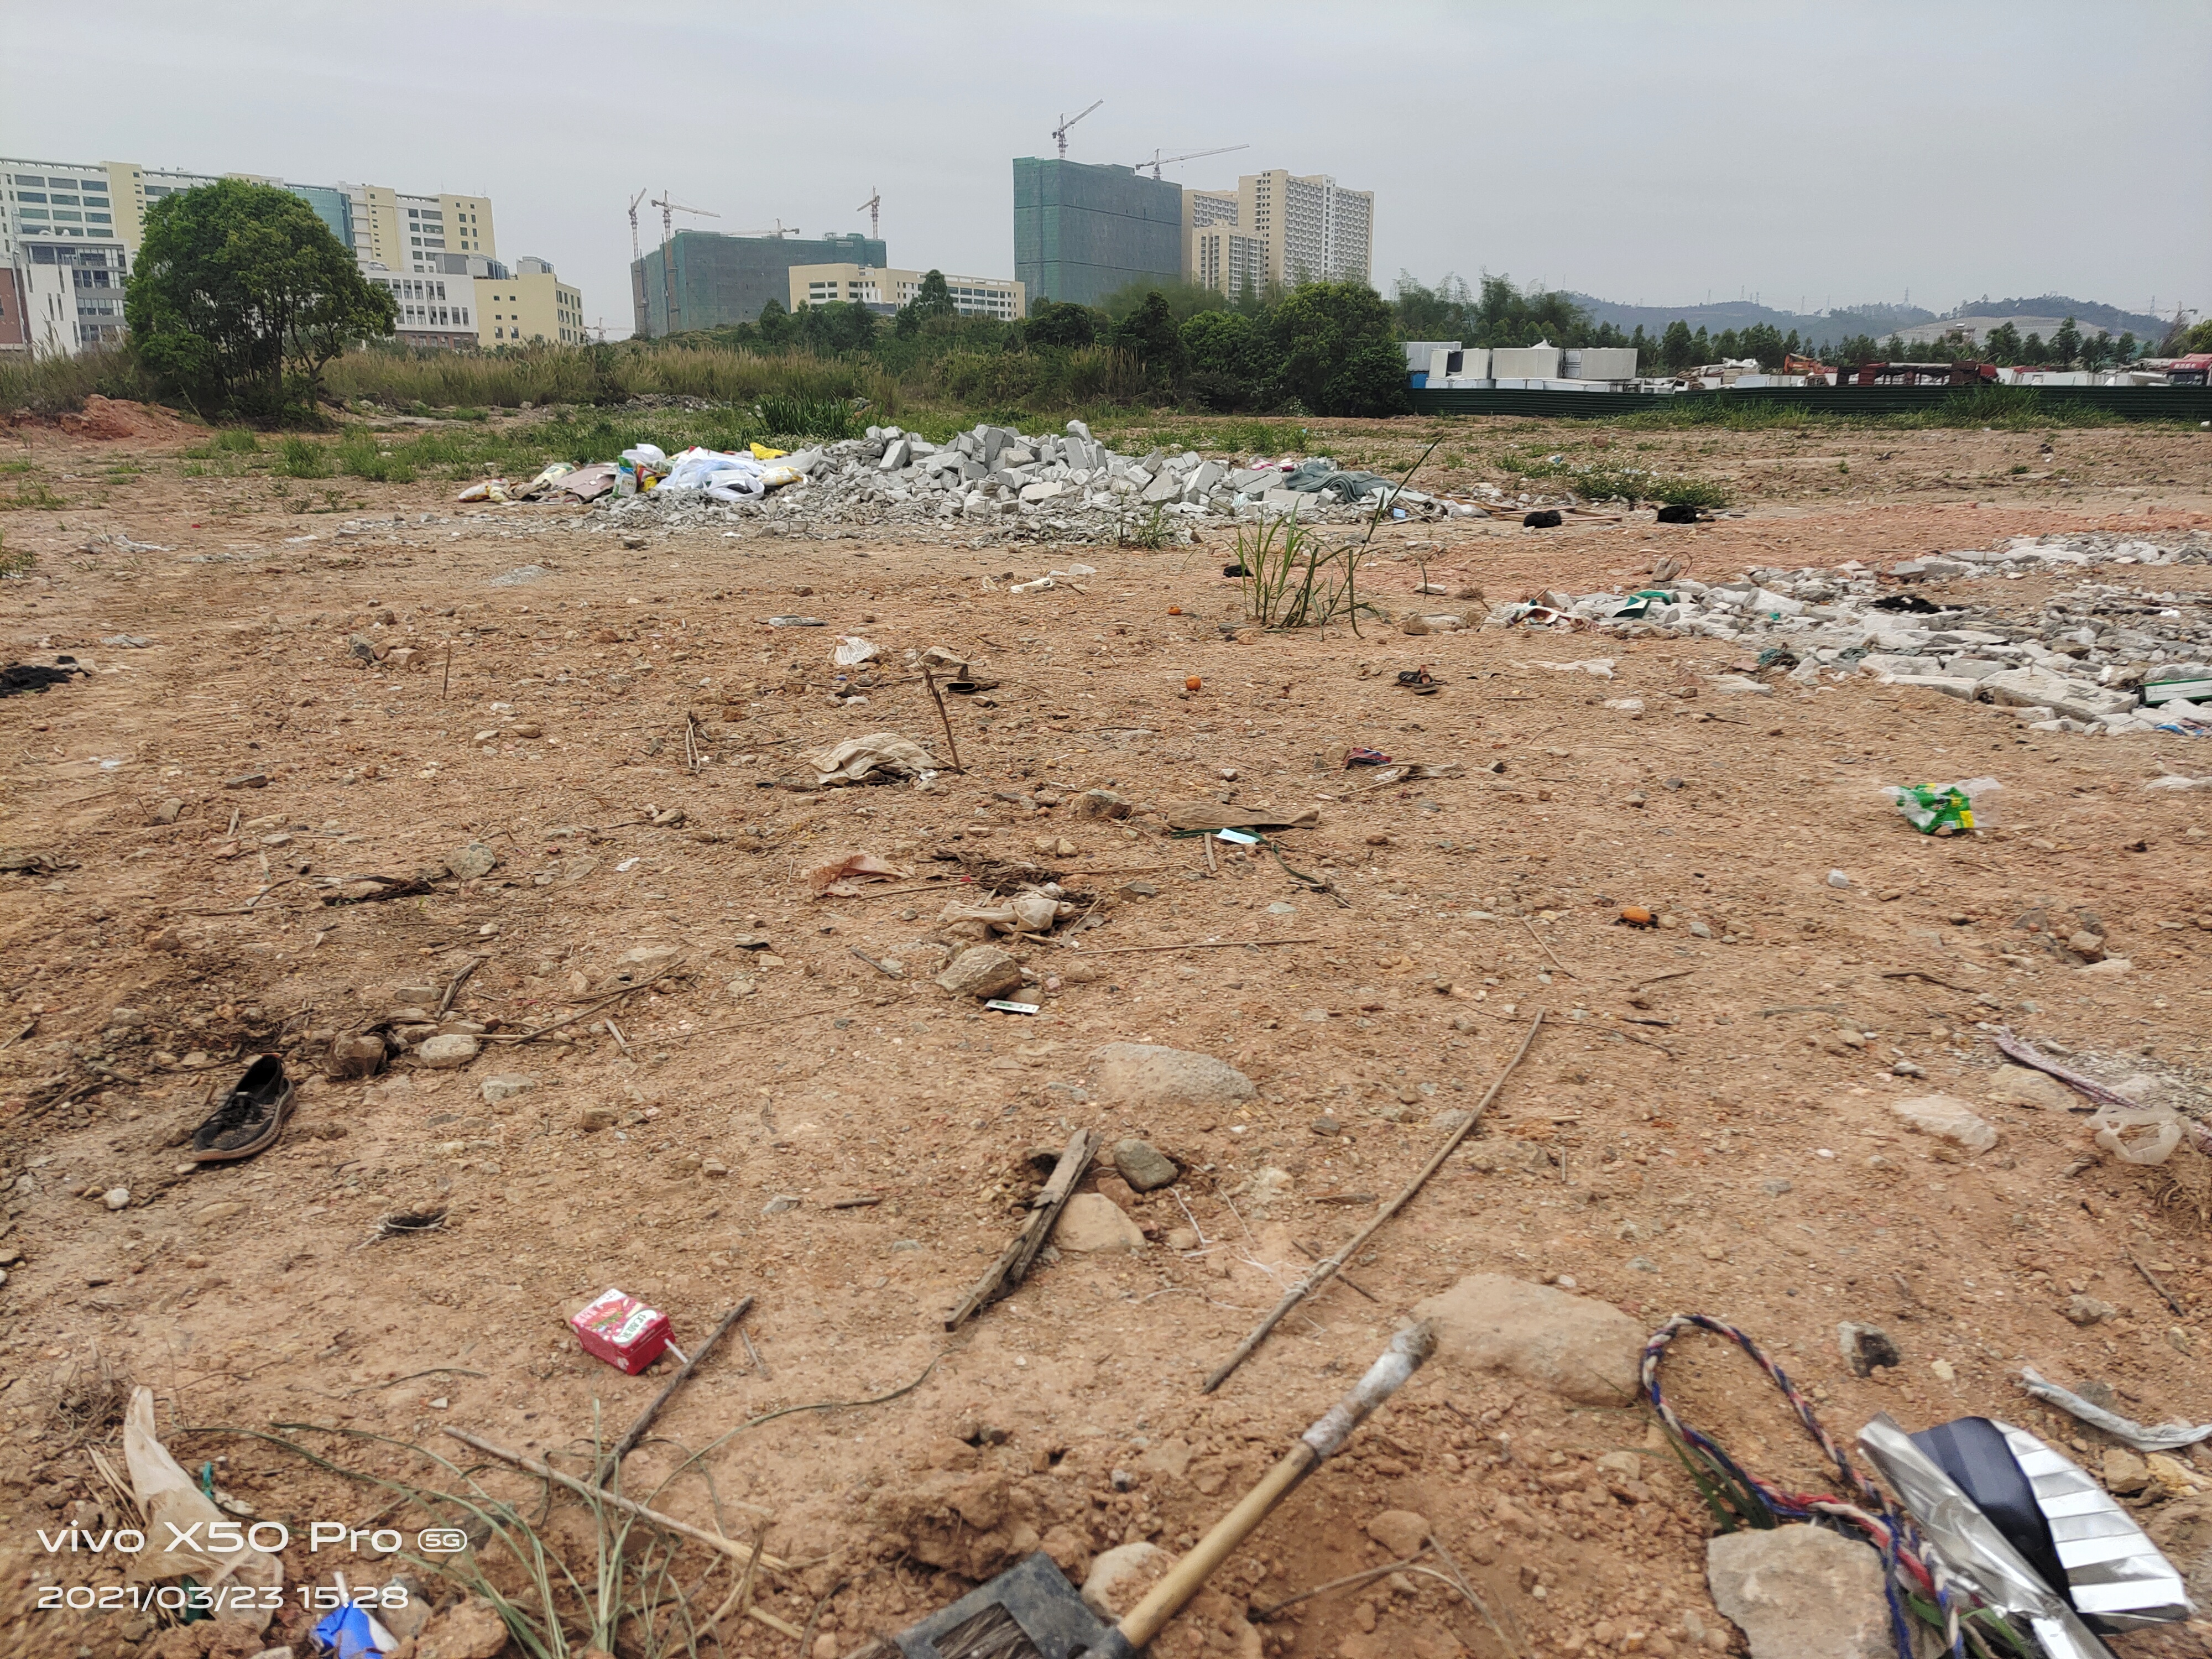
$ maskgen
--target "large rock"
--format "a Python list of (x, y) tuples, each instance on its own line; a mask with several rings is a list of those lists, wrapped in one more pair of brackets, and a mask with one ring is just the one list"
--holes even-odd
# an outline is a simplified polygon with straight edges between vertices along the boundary
[(1145, 1241), (1141, 1228), (1109, 1198), (1098, 1193), (1084, 1193), (1072, 1197), (1062, 1211), (1051, 1240), (1060, 1250), (1081, 1253), (1122, 1253), (1141, 1249)]
[(466, 1066), (476, 1058), (479, 1051), (479, 1044), (475, 1037), (459, 1034), (432, 1036), (415, 1048), (414, 1056), (422, 1066), (433, 1069), (452, 1069)]
[(963, 951), (936, 977), (936, 983), (951, 994), (981, 999), (1000, 998), (1020, 988), (1023, 982), (1019, 964), (1010, 954), (994, 946), (979, 945)]
[(1975, 1111), (1970, 1103), (1952, 1096), (1936, 1094), (1893, 1102), (1892, 1110), (1911, 1130), (1941, 1139), (1974, 1154), (1986, 1152), (1996, 1145), (1998, 1131)]
[(1429, 1536), (1431, 1527), (1427, 1518), (1415, 1511), (1395, 1510), (1381, 1512), (1366, 1523), (1367, 1534), (1396, 1559), (1407, 1559), (1417, 1554)]
[(1639, 1366), (1646, 1334), (1644, 1325), (1609, 1304), (1501, 1274), (1474, 1274), (1462, 1279), (1447, 1291), (1415, 1304), (1415, 1316), (1435, 1322), (1440, 1359), (1478, 1370), (1501, 1370), (1578, 1403), (1612, 1406), (1628, 1405), (1638, 1397)]
[(416, 1639), (416, 1659), (493, 1659), (507, 1647), (509, 1631), (495, 1609), (483, 1601), (470, 1596), (432, 1619)]
[(1997, 1103), (2031, 1107), (2051, 1112), (2069, 1112), (2085, 1103), (2082, 1097), (2047, 1073), (2025, 1066), (2008, 1065), (2002, 1066), (1984, 1085), (1981, 1091), (1984, 1100)]
[(1708, 1540), (1708, 1584), (1716, 1606), (1745, 1633), (1753, 1659), (1895, 1659), (1880, 1557), (1871, 1547), (1810, 1525), (1793, 1524), (1766, 1530), (1738, 1531)]
[(1165, 1573), (1175, 1559), (1168, 1552), (1148, 1541), (1139, 1540), (1106, 1550), (1095, 1558), (1080, 1591), (1083, 1601), (1102, 1619), (1118, 1621)]
[(1132, 1138), (1117, 1142), (1113, 1150), (1113, 1161), (1120, 1175), (1136, 1193), (1148, 1192), (1173, 1184), (1180, 1172), (1175, 1162), (1144, 1140)]
[(2015, 707), (2048, 707), (2056, 714), (2086, 721), (2134, 706), (2135, 698), (2132, 693), (2108, 690), (2037, 667), (2027, 666), (1984, 676), (1976, 684), (1983, 698), (2000, 705)]
[(1257, 1091), (1249, 1077), (1210, 1055), (1154, 1045), (1119, 1042), (1104, 1046), (1095, 1054), (1092, 1092), (1101, 1100), (1125, 1106), (1151, 1108), (1182, 1105), (1225, 1106), (1252, 1099)]

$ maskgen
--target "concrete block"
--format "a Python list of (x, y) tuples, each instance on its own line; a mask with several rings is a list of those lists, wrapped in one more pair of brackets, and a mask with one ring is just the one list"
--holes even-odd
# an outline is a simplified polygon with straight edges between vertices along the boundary
[(1232, 489), (1240, 493), (1250, 492), (1255, 486), (1262, 485), (1272, 480), (1278, 480), (1283, 476), (1279, 470), (1272, 468), (1236, 470), (1229, 475), (1228, 482)]
[(1884, 683), (1901, 687), (1911, 687), (1932, 690), (1963, 701), (1973, 702), (1976, 698), (1981, 682), (1972, 677), (1924, 675), (1893, 675), (1885, 677)]

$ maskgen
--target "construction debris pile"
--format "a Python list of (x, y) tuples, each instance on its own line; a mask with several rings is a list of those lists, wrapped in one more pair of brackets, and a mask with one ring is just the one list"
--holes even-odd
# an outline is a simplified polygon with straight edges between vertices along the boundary
[(1486, 627), (1535, 626), (1697, 635), (1759, 647), (1760, 668), (1778, 669), (1801, 685), (1851, 672), (2009, 708), (2033, 730), (2098, 734), (2160, 731), (2212, 736), (2212, 592), (2191, 592), (2172, 579), (2128, 581), (2087, 579), (2026, 617), (2007, 615), (2000, 590), (1984, 604), (1946, 608), (1912, 592), (1916, 581), (2009, 576), (2057, 568), (2084, 571), (2212, 565), (2212, 537), (2193, 531), (2162, 544), (2105, 533), (2014, 538), (1998, 548), (1907, 560), (1880, 573), (1853, 560), (1834, 569), (1753, 568), (1735, 581), (1664, 580), (1640, 593), (1557, 594), (1492, 608)]
[(1063, 435), (1035, 437), (984, 422), (939, 446), (896, 427), (868, 428), (866, 436), (774, 457), (776, 475), (764, 489), (738, 497), (706, 488), (713, 452), (696, 451), (671, 459), (667, 474), (651, 488), (611, 498), (601, 524), (607, 529), (674, 528), (732, 519), (763, 518), (771, 534), (841, 524), (889, 527), (935, 523), (988, 528), (994, 536), (1047, 535), (1060, 540), (1115, 541), (1142, 532), (1147, 540), (1187, 541), (1192, 521), (1296, 513), (1301, 521), (1360, 523), (1381, 507), (1397, 519), (1482, 516), (1482, 508), (1400, 486), (1379, 475), (1344, 471), (1326, 457), (1234, 466), (1188, 452), (1130, 457), (1108, 450), (1080, 420), (1071, 420)]

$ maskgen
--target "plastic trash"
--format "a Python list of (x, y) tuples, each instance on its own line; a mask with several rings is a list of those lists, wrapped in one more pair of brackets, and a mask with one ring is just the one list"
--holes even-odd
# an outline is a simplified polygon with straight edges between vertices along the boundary
[(465, 503), (487, 501), (502, 504), (509, 501), (508, 487), (504, 480), (483, 480), (465, 488), (455, 496), (456, 501)]
[(1948, 834), (1987, 826), (1994, 797), (2002, 787), (1995, 778), (1981, 777), (1944, 785), (1888, 786), (1882, 791), (1894, 801), (1899, 812), (1923, 835)]
[(572, 1316), (568, 1321), (584, 1350), (629, 1375), (637, 1375), (650, 1366), (670, 1346), (671, 1326), (665, 1315), (616, 1288), (611, 1288)]
[(895, 732), (880, 732), (843, 741), (831, 747), (802, 755), (800, 758), (817, 769), (819, 785), (826, 786), (833, 782), (858, 783), (878, 771), (900, 778), (935, 773), (942, 768), (919, 743)]
[(2097, 1146), (2126, 1163), (2139, 1165), (2157, 1165), (2165, 1164), (2179, 1143), (2183, 1130), (2178, 1115), (2167, 1109), (2149, 1107), (2121, 1107), (2106, 1104), (2088, 1120)]
[(643, 443), (622, 452), (620, 459), (629, 463), (635, 469), (665, 474), (669, 459), (664, 451), (651, 443)]
[(857, 635), (840, 635), (833, 652), (833, 663), (841, 669), (854, 667), (881, 657), (881, 649), (874, 642)]
[(790, 453), (769, 447), (753, 441), (749, 446), (750, 452), (753, 459), (763, 463), (781, 459)]
[[(222, 1551), (209, 1541), (209, 1526), (227, 1522), (222, 1510), (199, 1488), (156, 1437), (153, 1390), (142, 1387), (134, 1389), (125, 1419), (124, 1452), (136, 1503), (146, 1519), (149, 1548), (131, 1558), (130, 1577), (141, 1583), (188, 1575), (210, 1589), (234, 1583), (264, 1591), (282, 1588), (284, 1572), (281, 1559), (240, 1540), (237, 1548)], [(264, 1598), (224, 1596), (215, 1616), (222, 1621), (242, 1623), (258, 1632), (266, 1627), (276, 1605), (258, 1606)]]
[(362, 1607), (347, 1606), (332, 1612), (313, 1627), (312, 1637), (319, 1648), (337, 1655), (337, 1659), (386, 1659), (400, 1646), (399, 1640)]

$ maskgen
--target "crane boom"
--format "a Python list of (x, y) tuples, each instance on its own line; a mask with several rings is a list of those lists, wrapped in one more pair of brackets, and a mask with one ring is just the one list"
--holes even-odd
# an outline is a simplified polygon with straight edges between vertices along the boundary
[(651, 204), (661, 209), (664, 223), (663, 258), (665, 297), (670, 334), (677, 333), (679, 325), (672, 273), (672, 216), (677, 210), (698, 216), (720, 216), (718, 213), (690, 207), (674, 201), (664, 189), (664, 196), (653, 199)]
[(854, 211), (867, 211), (871, 217), (871, 240), (877, 240), (879, 236), (879, 211), (881, 198), (878, 186), (872, 185), (872, 194), (870, 198), (860, 205)]
[(1157, 148), (1152, 157), (1133, 165), (1133, 173), (1149, 167), (1155, 179), (1161, 179), (1161, 169), (1167, 165), (1246, 149), (1250, 147), (1248, 143), (1215, 148), (1175, 155), (1163, 155)]
[(1057, 144), (1059, 159), (1066, 159), (1068, 147), (1066, 136), (1068, 129), (1100, 106), (1104, 100), (1099, 99), (1072, 118), (1063, 114), (1053, 134)]

